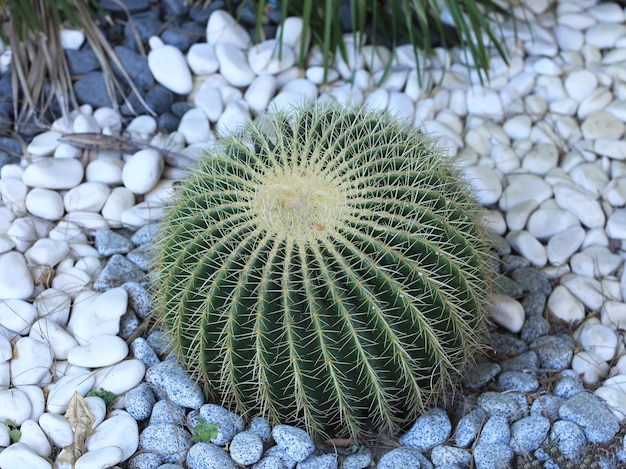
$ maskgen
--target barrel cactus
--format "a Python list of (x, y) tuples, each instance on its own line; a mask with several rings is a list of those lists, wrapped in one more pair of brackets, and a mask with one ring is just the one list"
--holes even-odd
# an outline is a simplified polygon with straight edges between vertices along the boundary
[(368, 432), (396, 432), (413, 419), (451, 384), (480, 348), (486, 320), (485, 308), (490, 282), (489, 244), (478, 207), (457, 171), (423, 134), (385, 114), (331, 104), (313, 104), (264, 116), (221, 140), (181, 183), (163, 219), (155, 245), (154, 278), (157, 320), (171, 334), (174, 350), (195, 379), (202, 383), (209, 398), (250, 418), (262, 414), (272, 422), (300, 425), (316, 436), (345, 435), (358, 438)]

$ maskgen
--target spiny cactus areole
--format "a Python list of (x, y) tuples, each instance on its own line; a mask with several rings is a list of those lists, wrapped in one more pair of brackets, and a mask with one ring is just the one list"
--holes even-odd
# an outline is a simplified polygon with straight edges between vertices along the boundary
[(163, 220), (155, 248), (156, 307), (160, 324), (170, 332), (175, 352), (210, 397), (250, 418), (262, 414), (272, 421), (300, 425), (317, 436), (344, 434), (359, 438), (365, 431), (396, 432), (444, 391), (481, 347), (489, 282), (489, 242), (480, 221), (480, 211), (459, 174), (424, 135), (387, 115), (333, 104), (314, 104), (268, 115), (221, 140), (180, 186)]

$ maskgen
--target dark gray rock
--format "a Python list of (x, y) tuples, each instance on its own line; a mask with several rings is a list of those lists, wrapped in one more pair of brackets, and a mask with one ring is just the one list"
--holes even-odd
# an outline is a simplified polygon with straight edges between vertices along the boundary
[(214, 423), (217, 427), (218, 433), (216, 437), (211, 438), (211, 442), (219, 446), (223, 446), (230, 442), (238, 432), (243, 431), (243, 420), (236, 414), (227, 410), (220, 406), (213, 404), (205, 404), (200, 407), (199, 415), (205, 422)]
[(521, 302), (527, 317), (539, 315), (543, 315), (546, 306), (547, 300), (547, 295), (540, 292), (532, 292), (527, 295), (523, 298)]
[[(114, 50), (118, 57), (122, 65), (135, 85), (141, 89), (146, 89), (154, 86), (154, 79), (152, 74), (149, 69), (147, 61), (144, 57), (124, 46), (116, 46)], [(112, 67), (114, 72), (119, 79), (124, 81), (125, 80), (118, 67), (113, 64)]]
[[(74, 91), (77, 99), (80, 104), (89, 104), (96, 108), (103, 107), (111, 105), (111, 99), (108, 94), (102, 72), (95, 71), (88, 73), (79, 79), (74, 84)], [(115, 96), (115, 100), (119, 103), (119, 96)]]
[(477, 442), (477, 446), (499, 444), (508, 444), (510, 439), (510, 430), (507, 418), (503, 415), (493, 415), (487, 420), (482, 428)]
[(420, 458), (421, 454), (417, 451), (403, 448), (396, 448), (384, 454), (380, 459), (377, 465), (377, 469), (396, 469), (417, 468), (421, 467), (422, 458)]
[(153, 240), (159, 229), (158, 224), (152, 223), (143, 226), (136, 231), (131, 237), (131, 241), (137, 246), (149, 243)]
[(144, 319), (148, 317), (151, 311), (151, 298), (145, 287), (138, 283), (134, 282), (126, 282), (120, 286), (128, 293), (128, 303), (131, 308), (140, 318)]
[(83, 75), (90, 72), (100, 70), (101, 66), (94, 52), (88, 48), (82, 48), (84, 49), (77, 50), (67, 49), (65, 52), (70, 73), (73, 75)]
[(166, 112), (159, 115), (158, 120), (159, 127), (169, 133), (176, 131), (178, 129), (180, 122), (180, 118), (176, 116), (170, 112)]
[(558, 420), (558, 410), (564, 402), (564, 399), (550, 394), (545, 394), (534, 399), (534, 400), (531, 406), (531, 415), (547, 416), (552, 421)]
[(501, 469), (509, 467), (514, 455), (513, 450), (506, 444), (495, 444), (493, 445), (479, 445), (475, 447), (473, 452), (475, 467), (482, 469)]
[(190, 7), (192, 3), (185, 0), (160, 0), (160, 7), (163, 9), (164, 17), (177, 16), (187, 15), (189, 13)]
[(95, 234), (95, 247), (101, 257), (108, 257), (114, 254), (124, 254), (129, 252), (133, 248), (133, 244), (130, 239), (109, 229), (98, 229)]
[(511, 275), (511, 278), (516, 282), (523, 287), (525, 292), (538, 292), (548, 296), (551, 293), (552, 289), (549, 278), (542, 272), (532, 267), (525, 267), (514, 270)]
[(121, 13), (128, 11), (132, 14), (138, 12), (146, 10), (150, 7), (150, 0), (124, 0), (124, 2), (118, 2), (114, 0), (100, 0), (100, 5), (104, 10), (112, 12)]
[(478, 389), (485, 385), (501, 372), (500, 364), (485, 361), (478, 363), (466, 372), (463, 383), (468, 389)]
[(560, 420), (553, 423), (550, 435), (550, 441), (557, 443), (562, 454), (573, 461), (577, 461), (581, 454), (582, 450), (586, 447), (588, 442), (584, 432), (580, 426), (573, 422), (565, 420)]
[(212, 12), (221, 9), (225, 9), (225, 0), (213, 0), (210, 2), (197, 2), (193, 3), (189, 11), (189, 15), (192, 19), (198, 23), (207, 25), (206, 24)]
[(120, 327), (118, 335), (125, 340), (129, 338), (135, 333), (141, 322), (132, 310), (129, 309), (120, 319)]
[(533, 371), (538, 369), (538, 359), (536, 353), (533, 351), (528, 351), (520, 354), (514, 357), (505, 360), (500, 363), (500, 365), (502, 372), (509, 371), (524, 371), (528, 370)]
[(109, 260), (94, 282), (93, 288), (97, 291), (104, 291), (121, 285), (127, 282), (143, 283), (145, 279), (145, 274), (141, 268), (120, 254), (114, 254)]

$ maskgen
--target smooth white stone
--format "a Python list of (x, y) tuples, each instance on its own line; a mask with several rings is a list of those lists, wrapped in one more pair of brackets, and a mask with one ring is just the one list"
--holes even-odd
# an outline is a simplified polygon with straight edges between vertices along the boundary
[(553, 208), (555, 209), (540, 209), (536, 211), (529, 217), (527, 225), (527, 230), (536, 238), (543, 241), (550, 239), (556, 235), (570, 228), (580, 226), (578, 218), (566, 209)]
[(626, 48), (620, 47), (615, 49), (611, 50), (605, 54), (602, 59), (602, 64), (605, 65), (619, 64), (626, 61)]
[(85, 182), (71, 189), (64, 195), (63, 200), (65, 208), (68, 212), (79, 211), (86, 211), (99, 212), (104, 204), (111, 191), (108, 185), (101, 182)]
[(626, 328), (626, 303), (619, 301), (613, 301), (609, 300), (604, 303), (600, 315), (602, 324), (609, 327), (613, 330), (624, 329)]
[(52, 288), (66, 292), (73, 298), (86, 288), (86, 287), (92, 280), (89, 274), (78, 268), (71, 268), (66, 271), (56, 274), (52, 282)]
[(212, 45), (221, 44), (231, 44), (240, 49), (246, 49), (249, 45), (251, 41), (250, 37), (246, 30), (239, 24), (236, 21), (230, 14), (223, 10), (215, 10), (211, 15), (207, 24), (206, 32), (207, 42)]
[(591, 15), (586, 12), (573, 12), (571, 13), (566, 13), (558, 15), (558, 22), (560, 25), (564, 25), (577, 30), (584, 30), (589, 28), (597, 23), (596, 19)]
[(33, 188), (27, 193), (25, 201), (25, 207), (28, 212), (33, 215), (48, 220), (57, 220), (61, 218), (65, 212), (62, 198), (57, 191), (40, 188)]
[[(305, 78), (297, 78), (290, 81), (280, 88), (281, 93), (289, 93), (295, 95), (300, 95), (305, 99), (298, 102), (302, 103), (306, 102), (305, 100), (317, 98), (318, 94), (318, 90), (316, 86), (309, 80)], [(297, 102), (292, 104), (298, 104)]]
[(220, 43), (216, 45), (215, 50), (220, 66), (220, 74), (232, 85), (236, 87), (244, 87), (249, 85), (255, 79), (256, 75), (248, 63), (244, 51), (229, 43)]
[[(296, 55), (296, 61), (300, 57), (300, 53), (302, 41), (302, 36), (304, 32), (304, 26), (303, 19), (299, 17), (288, 17), (278, 26), (275, 37), (280, 38), (282, 33), (282, 39), (283, 43), (293, 49)], [(310, 35), (310, 30), (308, 30), (303, 53), (305, 54), (309, 51)]]
[(28, 334), (31, 325), (35, 320), (37, 316), (37, 309), (30, 303), (20, 299), (9, 299), (7, 300), (0, 300), (0, 325), (21, 335)]
[(606, 246), (591, 246), (586, 248), (583, 252), (575, 254), (570, 261), (573, 272), (600, 278), (614, 274), (623, 264), (623, 259), (616, 254), (613, 254)]
[[(324, 82), (324, 66), (311, 66), (305, 71), (305, 75), (306, 79), (310, 81), (316, 85), (322, 85)], [(326, 73), (326, 83), (331, 83), (339, 79), (339, 73), (333, 69), (329, 69)]]
[(29, 419), (37, 421), (44, 412), (45, 408), (45, 397), (41, 385), (47, 383), (43, 383), (36, 385), (28, 385), (15, 387), (26, 394), (31, 404), (31, 411)]
[(519, 115), (508, 119), (503, 125), (503, 129), (511, 139), (529, 138), (532, 122), (530, 117), (526, 115)]
[(504, 191), (499, 201), (499, 205), (500, 209), (506, 212), (515, 205), (530, 200), (534, 200), (539, 204), (553, 196), (552, 187), (537, 175), (529, 174), (523, 174), (508, 178), (509, 182)]
[(571, 367), (582, 380), (585, 384), (590, 385), (598, 383), (603, 377), (607, 375), (610, 366), (600, 357), (594, 353), (586, 351), (581, 351), (573, 356)]
[(115, 335), (119, 332), (120, 318), (126, 311), (128, 300), (127, 292), (119, 286), (102, 293), (91, 291), (85, 291), (79, 294), (74, 301), (71, 312), (71, 316), (68, 323), (68, 329), (74, 336), (80, 344), (86, 344), (91, 340), (102, 334), (111, 334)]
[(609, 361), (613, 359), (617, 350), (618, 344), (620, 340), (614, 331), (610, 328), (602, 324), (588, 322), (582, 325), (578, 332), (577, 341), (585, 351), (594, 353), (604, 361)]
[(82, 180), (84, 172), (81, 162), (75, 159), (65, 158), (49, 158), (34, 162), (28, 165), (24, 171), (22, 179), (27, 186), (34, 187), (40, 187), (50, 189), (69, 189), (74, 187), (79, 184)]
[(569, 96), (577, 101), (581, 101), (592, 93), (593, 90), (597, 87), (598, 83), (597, 77), (592, 71), (584, 69), (580, 69), (570, 72), (564, 81), (565, 88)]
[(66, 411), (69, 403), (75, 392), (83, 396), (92, 389), (95, 381), (94, 373), (90, 372), (81, 372), (64, 376), (59, 379), (53, 384), (48, 387), (47, 410), (52, 413), (62, 414)]
[(62, 133), (54, 131), (46, 131), (35, 136), (27, 147), (28, 153), (32, 156), (45, 156), (52, 155), (54, 151), (59, 143), (59, 138), (62, 138)]
[(248, 49), (247, 57), (249, 66), (256, 75), (267, 74), (276, 74), (288, 69), (294, 65), (296, 60), (294, 50), (283, 43), (281, 46), (276, 39), (269, 39), (253, 46)]
[(101, 211), (102, 215), (110, 227), (118, 228), (122, 226), (121, 218), (123, 212), (132, 207), (136, 203), (135, 196), (130, 190), (125, 187), (115, 187), (107, 199)]
[(495, 120), (501, 120), (503, 116), (503, 109), (502, 102), (498, 94), (494, 90), (477, 85), (473, 85), (467, 92), (467, 104), (468, 114), (485, 115)]
[(563, 68), (556, 63), (552, 58), (545, 57), (541, 57), (532, 64), (533, 70), (539, 75), (558, 76), (562, 74)]
[(118, 111), (110, 107), (102, 107), (94, 110), (93, 116), (97, 122), (100, 128), (104, 129), (105, 128), (112, 130), (120, 131), (122, 127), (122, 117)]
[[(15, 388), (10, 389), (4, 389), (0, 390), (0, 416), (3, 422), (6, 419), (10, 420), (12, 423), (18, 426), (30, 417), (32, 406), (27, 394), (20, 390)], [(4, 453), (3, 450), (0, 455)]]
[(190, 69), (196, 75), (205, 75), (213, 73), (217, 71), (219, 66), (213, 45), (206, 43), (196, 43), (191, 46), (187, 52), (186, 59)]
[(227, 105), (216, 124), (216, 131), (218, 135), (223, 136), (241, 129), (244, 125), (250, 119), (250, 115), (247, 102), (242, 100), (234, 102)]
[(95, 336), (85, 344), (76, 347), (70, 351), (67, 357), (67, 361), (72, 365), (93, 368), (112, 365), (124, 359), (128, 354), (128, 347), (125, 341), (116, 335), (105, 334)]
[(614, 47), (616, 40), (626, 34), (626, 25), (614, 23), (603, 23), (592, 26), (586, 30), (585, 35), (586, 43), (594, 46), (600, 49), (606, 49)]
[(67, 221), (75, 224), (81, 228), (91, 231), (101, 229), (110, 228), (103, 216), (98, 213), (87, 211), (74, 211), (66, 214), (65, 219)]
[(16, 217), (12, 210), (6, 206), (0, 206), (0, 233), (6, 233), (9, 228)]
[(40, 427), (54, 445), (59, 448), (62, 448), (72, 443), (74, 435), (69, 422), (63, 417), (57, 413), (45, 412), (47, 413), (42, 414), (38, 421)]
[(43, 291), (37, 295), (33, 303), (37, 311), (38, 318), (45, 318), (61, 325), (65, 325), (69, 318), (71, 303), (71, 298), (69, 294), (62, 290), (50, 288)]
[(608, 182), (603, 188), (601, 194), (603, 200), (608, 202), (614, 207), (618, 207), (626, 205), (626, 178), (622, 177), (618, 177)]
[(529, 200), (516, 205), (506, 212), (506, 222), (509, 230), (520, 230), (524, 229), (531, 213), (537, 208), (538, 204), (533, 200)]
[(24, 182), (19, 179), (11, 178), (7, 178), (3, 179), (0, 179), (0, 193), (3, 203), (7, 206), (17, 215), (24, 215), (26, 212), (26, 199), (28, 191), (28, 188)]
[(436, 121), (446, 125), (446, 127), (450, 129), (454, 132), (454, 136), (451, 135), (452, 139), (457, 138), (459, 143), (463, 146), (463, 141), (461, 136), (464, 130), (465, 124), (457, 114), (450, 110), (445, 109), (438, 112), (436, 116)]
[[(107, 407), (104, 401), (100, 397), (94, 396), (85, 396), (85, 402), (90, 411), (94, 417), (94, 422), (92, 428), (94, 429), (103, 422), (107, 413)], [(117, 409), (112, 412), (119, 412)]]
[(60, 324), (53, 320), (45, 317), (34, 322), (30, 329), (29, 337), (39, 340), (46, 343), (52, 351), (53, 355), (56, 360), (66, 360), (68, 355), (69, 351), (76, 347), (78, 343), (71, 334), (66, 331)]
[(622, 140), (618, 141), (610, 139), (597, 139), (594, 143), (594, 150), (597, 154), (620, 160), (626, 159), (626, 142)]
[(594, 112), (604, 110), (613, 99), (613, 96), (611, 92), (605, 88), (599, 87), (591, 92), (588, 96), (581, 101), (578, 108), (577, 114), (576, 114), (579, 119), (583, 119)]
[(144, 195), (144, 199), (146, 202), (161, 203), (165, 203), (169, 202), (172, 198), (175, 192), (175, 181), (168, 179), (161, 179), (153, 189), (149, 192)]
[(155, 80), (170, 91), (180, 95), (186, 95), (192, 91), (192, 76), (184, 56), (179, 49), (171, 45), (164, 45), (156, 49), (151, 50), (148, 55), (148, 66)]
[(22, 252), (26, 251), (38, 238), (36, 227), (32, 217), (22, 217), (15, 219), (6, 233), (8, 237), (12, 240), (15, 245), (16, 249)]
[(0, 467), (7, 468), (49, 469), (53, 469), (53, 465), (44, 458), (36, 453), (29, 445), (22, 442), (18, 442), (9, 446), (0, 452)]
[(255, 115), (262, 113), (267, 107), (276, 90), (276, 79), (273, 75), (266, 74), (256, 77), (250, 84), (243, 96), (243, 97), (249, 105), (250, 111)]
[(537, 95), (531, 95), (523, 98), (525, 112), (529, 115), (536, 121), (542, 119), (548, 109), (548, 102), (543, 98)]
[(587, 9), (587, 12), (599, 22), (604, 23), (622, 23), (625, 19), (624, 9), (616, 3), (599, 3), (601, 4), (594, 5)]
[(492, 297), (491, 301), (490, 312), (492, 320), (497, 324), (511, 332), (516, 333), (520, 331), (523, 325), (525, 317), (525, 313), (521, 303), (514, 299), (504, 295), (497, 294)]
[(0, 363), (6, 362), (12, 358), (12, 346), (9, 338), (2, 334), (0, 334)]
[[(565, 52), (575, 51), (576, 52), (580, 51), (584, 43), (585, 38), (583, 32), (562, 24), (558, 24), (552, 29), (558, 45), (561, 51), (561, 55)], [(578, 65), (582, 66), (582, 61)]]
[(507, 145), (498, 144), (493, 146), (490, 156), (492, 160), (496, 163), (496, 167), (504, 174), (507, 174), (520, 167), (520, 161), (512, 148)]
[(132, 192), (136, 194), (144, 194), (153, 188), (159, 180), (163, 171), (164, 165), (164, 160), (161, 154), (157, 151), (153, 149), (145, 149), (137, 152), (133, 155), (125, 165), (122, 172), (122, 178), (124, 186)]
[(593, 163), (583, 163), (571, 169), (569, 174), (574, 182), (579, 186), (599, 196), (606, 187), (609, 182), (609, 176), (600, 165)]
[(10, 251), (14, 248), (15, 248), (15, 243), (5, 234), (0, 233), (0, 253), (4, 253)]
[[(620, 422), (626, 419), (626, 393), (620, 388), (611, 386), (602, 386), (594, 391), (594, 395), (595, 395), (603, 400), (605, 404), (613, 414)], [(623, 384), (622, 388), (624, 388)]]
[(354, 34), (347, 33), (343, 35), (343, 38), (345, 54), (341, 52), (338, 45), (335, 51), (333, 66), (339, 73), (344, 80), (350, 80), (353, 73), (364, 68), (364, 59), (360, 51), (363, 36), (359, 33), (356, 38), (356, 44)]
[(52, 448), (45, 434), (37, 423), (37, 422), (31, 419), (25, 420), (20, 427), (21, 435), (20, 442), (28, 445), (35, 453), (44, 458), (46, 458), (50, 456)]
[(118, 185), (122, 183), (122, 171), (124, 163), (120, 158), (104, 157), (95, 160), (89, 163), (86, 170), (86, 181), (93, 182), (98, 182), (113, 186)]
[(0, 255), (0, 300), (19, 299), (25, 299), (30, 297), (34, 289), (34, 282), (29, 270), (24, 256), (20, 252), (10, 251)]
[(141, 227), (146, 224), (156, 222), (162, 218), (164, 213), (163, 206), (161, 203), (147, 202), (142, 202), (137, 204), (122, 212), (120, 220), (123, 226), (136, 229)]
[(607, 235), (611, 238), (620, 239), (626, 239), (626, 209), (621, 208), (616, 210), (610, 215), (606, 225), (606, 231)]
[(525, 257), (536, 267), (543, 267), (547, 262), (547, 254), (543, 245), (533, 236), (528, 231), (522, 230), (516, 230), (508, 233), (506, 237), (513, 249)]
[(490, 205), (496, 202), (500, 198), (502, 191), (501, 177), (496, 170), (483, 166), (473, 166), (465, 168), (465, 175), (478, 201), (483, 205)]
[(77, 29), (73, 29), (61, 28), (59, 32), (60, 36), (61, 44), (62, 48), (65, 49), (77, 50), (81, 47), (85, 40), (85, 35), (83, 31)]
[(560, 320), (571, 324), (581, 322), (585, 317), (585, 309), (582, 303), (576, 298), (571, 293), (567, 288), (562, 285), (557, 285), (550, 294), (547, 303), (547, 307), (551, 314), (551, 315)]
[(78, 225), (72, 223), (65, 220), (62, 220), (50, 231), (49, 236), (51, 239), (62, 240), (72, 243), (87, 242), (87, 236), (81, 229)]
[(464, 146), (463, 141), (459, 134), (444, 123), (436, 120), (426, 120), (420, 125), (420, 130), (437, 142), (437, 146), (442, 152), (444, 156), (452, 157), (456, 155), (459, 149)]
[(49, 266), (53, 267), (70, 254), (70, 250), (67, 241), (55, 240), (48, 238), (43, 238), (36, 241), (24, 254), (27, 261), (30, 265)]
[(78, 458), (76, 461), (74, 469), (106, 469), (114, 466), (123, 460), (123, 454), (122, 449), (116, 446), (108, 446), (89, 451)]
[(522, 167), (535, 174), (544, 175), (551, 169), (557, 166), (559, 155), (559, 149), (552, 143), (542, 143), (535, 146), (532, 150), (527, 153), (522, 162)]
[(94, 389), (104, 389), (117, 395), (121, 395), (138, 385), (144, 377), (145, 373), (145, 365), (141, 360), (135, 359), (128, 359), (111, 366), (101, 368), (95, 371), (94, 376), (95, 376)]
[[(82, 258), (78, 260), (74, 266), (76, 268), (78, 268), (84, 271), (94, 278), (100, 273), (103, 267), (96, 249), (93, 256), (82, 256)], [(71, 247), (75, 248), (76, 244)]]
[(48, 373), (53, 362), (53, 355), (47, 343), (28, 337), (23, 337), (14, 344), (15, 350), (14, 357), (11, 361), (11, 378), (13, 385), (35, 385), (39, 384), (41, 379)]
[[(212, 122), (216, 122), (222, 114), (224, 107), (223, 99), (219, 89), (214, 87), (210, 87), (206, 86), (201, 88), (195, 96), (194, 99), (195, 108), (188, 111), (184, 114), (179, 125), (178, 131), (187, 137), (189, 133), (193, 140), (187, 143), (197, 143), (200, 136), (196, 137), (193, 135), (199, 132), (201, 134), (208, 134), (210, 130), (208, 122), (203, 122), (201, 118), (207, 119)], [(196, 120), (200, 121), (201, 130), (192, 131), (191, 126), (196, 124)], [(204, 116), (197, 114), (201, 110)]]
[(598, 111), (591, 114), (582, 122), (581, 127), (583, 137), (590, 140), (592, 139), (603, 138), (618, 140), (624, 133), (626, 129), (626, 125), (611, 113), (604, 111)]
[(604, 226), (606, 218), (602, 209), (594, 194), (584, 189), (569, 184), (559, 183), (553, 187), (556, 202), (560, 207), (568, 210), (578, 217), (582, 224), (590, 228)]
[(507, 229), (505, 220), (500, 211), (496, 210), (485, 210), (483, 217), (483, 221), (486, 227), (495, 233), (501, 235), (505, 233)]
[(561, 285), (565, 286), (568, 290), (588, 308), (591, 310), (599, 310), (604, 302), (604, 296), (602, 287), (599, 281), (595, 278), (569, 273), (561, 277)]
[(103, 448), (113, 446), (118, 447), (123, 451), (122, 462), (128, 459), (134, 454), (138, 447), (139, 439), (139, 434), (137, 422), (126, 412), (122, 410), (115, 410), (113, 415), (96, 427), (94, 433), (87, 438), (85, 442), (88, 451), (91, 452)]
[(555, 235), (548, 241), (547, 248), (547, 253), (550, 263), (554, 265), (561, 265), (566, 263), (572, 254), (574, 254), (582, 244), (585, 237), (585, 230), (579, 226), (573, 226)]
[(605, 111), (610, 113), (622, 121), (626, 121), (626, 99), (616, 99), (609, 104), (606, 108)]
[(82, 113), (78, 113), (74, 119), (72, 126), (73, 133), (99, 133), (101, 130), (97, 120), (91, 115), (87, 115)]

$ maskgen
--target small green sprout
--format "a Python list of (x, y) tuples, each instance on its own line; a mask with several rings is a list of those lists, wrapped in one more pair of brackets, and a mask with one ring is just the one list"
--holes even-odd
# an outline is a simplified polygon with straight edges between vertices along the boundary
[(196, 442), (200, 441), (208, 443), (212, 438), (216, 438), (218, 435), (218, 428), (216, 424), (208, 422), (201, 417), (198, 418), (198, 424), (193, 427), (192, 441)]
[(22, 433), (18, 428), (9, 418), (5, 419), (4, 423), (10, 430), (9, 435), (12, 443), (16, 443), (21, 439)]
[(86, 396), (88, 397), (92, 396), (99, 397), (104, 401), (107, 407), (113, 403), (117, 396), (113, 393), (102, 388), (98, 391), (92, 391), (88, 392)]

